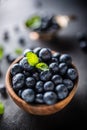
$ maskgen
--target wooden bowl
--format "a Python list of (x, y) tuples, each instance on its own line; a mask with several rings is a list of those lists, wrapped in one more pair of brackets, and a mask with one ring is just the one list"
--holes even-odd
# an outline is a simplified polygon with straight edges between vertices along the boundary
[[(53, 105), (43, 105), (45, 104), (41, 105), (32, 105), (28, 103), (27, 103), (18, 96), (15, 92), (12, 87), (11, 81), (11, 77), (10, 70), (13, 65), (14, 64), (18, 62), (18, 61), (22, 59), (22, 57), (20, 57), (16, 59), (10, 66), (7, 71), (5, 81), (7, 90), (9, 94), (13, 100), (19, 107), (23, 109), (29, 113), (36, 115), (49, 115), (57, 112), (64, 108), (71, 100), (74, 96), (76, 92), (78, 84), (78, 77), (75, 83), (74, 87), (70, 93), (69, 93), (68, 97), (67, 97), (64, 99)], [(73, 67), (77, 70), (75, 66), (73, 64)]]

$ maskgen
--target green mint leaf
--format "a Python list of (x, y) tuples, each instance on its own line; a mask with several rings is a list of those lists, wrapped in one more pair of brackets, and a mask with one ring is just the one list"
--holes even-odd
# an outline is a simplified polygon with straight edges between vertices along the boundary
[(15, 52), (17, 55), (21, 55), (23, 53), (22, 49), (18, 48), (16, 50), (15, 48)]
[(36, 68), (44, 71), (47, 70), (49, 70), (49, 68), (47, 64), (42, 62), (37, 64), (36, 63)]
[(32, 66), (35, 66), (38, 62), (39, 64), (39, 59), (37, 55), (36, 54), (32, 52), (28, 52), (26, 55), (28, 63)]
[(0, 115), (4, 114), (4, 106), (2, 102), (0, 102)]
[(4, 55), (4, 49), (1, 45), (0, 47), (0, 60), (2, 60)]
[(40, 27), (41, 23), (41, 19), (40, 16), (34, 16), (30, 18), (25, 22), (26, 27), (33, 28), (31, 29), (35, 29), (39, 27)]

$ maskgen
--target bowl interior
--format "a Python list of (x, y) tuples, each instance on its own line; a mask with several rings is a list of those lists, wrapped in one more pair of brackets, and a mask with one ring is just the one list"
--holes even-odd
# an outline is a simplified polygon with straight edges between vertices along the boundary
[[(59, 111), (65, 107), (71, 100), (75, 94), (78, 86), (78, 77), (75, 83), (74, 87), (70, 93), (69, 93), (68, 97), (67, 97), (64, 99), (53, 105), (38, 105), (34, 104), (36, 105), (32, 105), (28, 103), (27, 103), (18, 96), (17, 95), (13, 89), (12, 86), (11, 81), (11, 77), (10, 70), (13, 64), (17, 63), (18, 61), (22, 59), (22, 57), (20, 57), (16, 59), (9, 67), (7, 71), (5, 81), (7, 90), (9, 94), (13, 100), (19, 107), (32, 114), (39, 115), (49, 115)], [(77, 71), (77, 69), (73, 64), (73, 66)], [(78, 74), (78, 71), (77, 72)]]

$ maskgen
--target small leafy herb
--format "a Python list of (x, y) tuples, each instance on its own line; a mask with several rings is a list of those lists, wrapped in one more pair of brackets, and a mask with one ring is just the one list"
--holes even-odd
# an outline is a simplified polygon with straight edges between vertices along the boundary
[(2, 102), (0, 102), (0, 115), (4, 114), (4, 106)]
[(49, 70), (48, 65), (46, 63), (40, 62), (42, 63), (38, 63), (36, 66), (36, 68), (37, 68), (44, 71), (47, 70)]
[(21, 55), (23, 53), (22, 49), (18, 48), (16, 50), (15, 48), (15, 52), (17, 55)]
[(1, 45), (0, 47), (0, 60), (2, 60), (4, 55), (4, 49)]
[(26, 55), (28, 62), (31, 66), (34, 66), (39, 63), (39, 59), (37, 55), (36, 54), (32, 52), (28, 52)]
[(39, 27), (40, 27), (41, 23), (41, 19), (40, 16), (34, 16), (30, 18), (26, 21), (25, 25), (30, 28), (35, 29)]

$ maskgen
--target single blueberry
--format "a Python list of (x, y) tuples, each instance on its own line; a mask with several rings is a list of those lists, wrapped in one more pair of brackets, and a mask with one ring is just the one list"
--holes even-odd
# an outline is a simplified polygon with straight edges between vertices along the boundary
[(67, 97), (69, 93), (68, 89), (64, 84), (60, 84), (56, 86), (56, 90), (57, 94), (59, 100), (61, 100)]
[(36, 94), (35, 101), (37, 103), (44, 103), (43, 98), (43, 94), (39, 93), (41, 94)]
[(44, 84), (42, 81), (38, 81), (36, 84), (35, 88), (37, 92), (43, 92), (43, 88)]
[(74, 84), (72, 80), (68, 79), (64, 79), (63, 82), (68, 89), (69, 90), (71, 90), (74, 86)]
[(26, 86), (30, 88), (35, 86), (35, 82), (36, 83), (34, 78), (32, 77), (27, 77), (25, 81)]
[(31, 103), (34, 102), (35, 98), (35, 94), (33, 89), (28, 89), (30, 88), (23, 90), (22, 94), (21, 95), (22, 99), (23, 99), (27, 102)]
[(10, 72), (11, 72), (12, 76), (16, 75), (17, 73), (21, 73), (23, 69), (22, 68), (20, 64), (17, 63), (13, 65)]
[(49, 71), (42, 71), (40, 74), (40, 79), (43, 81), (47, 81), (51, 79), (52, 75), (53, 74)]
[(49, 66), (49, 69), (54, 73), (58, 73), (59, 67), (58, 68), (58, 63), (54, 62), (53, 64), (52, 62)]
[(63, 80), (61, 76), (57, 74), (55, 75), (53, 75), (52, 80), (53, 81), (55, 85), (57, 85), (63, 82)]
[(27, 63), (27, 58), (25, 57), (22, 59), (21, 59), (19, 63), (25, 71), (30, 71), (34, 69), (34, 67), (29, 65), (28, 61)]
[(44, 101), (47, 105), (52, 105), (56, 103), (57, 101), (57, 96), (55, 92), (51, 91), (47, 92), (45, 92), (43, 97)]
[(46, 82), (45, 82), (44, 86), (44, 90), (47, 91), (55, 90), (54, 89), (54, 83), (52, 81), (48, 81)]
[(23, 87), (25, 82), (25, 78), (23, 74), (21, 73), (17, 73), (14, 77), (13, 75), (12, 82), (13, 88), (14, 90), (18, 90), (22, 88)]
[(72, 68), (69, 68), (67, 71), (67, 75), (71, 80), (75, 80), (76, 79), (78, 75), (76, 69)]
[(55, 58), (57, 58), (59, 62), (59, 57), (62, 55), (60, 53), (56, 52), (57, 53), (53, 53), (52, 57)]
[(39, 77), (39, 73), (38, 72), (34, 72), (32, 75), (35, 79), (37, 82), (40, 78)]
[(42, 60), (47, 61), (51, 59), (52, 57), (52, 55), (50, 49), (46, 48), (42, 48), (39, 53), (39, 56)]
[(60, 63), (59, 66), (59, 71), (61, 75), (64, 75), (66, 72), (68, 68), (67, 64), (65, 63)]
[(41, 49), (41, 47), (37, 47), (32, 51), (35, 53), (39, 56), (39, 53)]
[(68, 54), (62, 54), (59, 59), (60, 62), (63, 62), (67, 64), (71, 64), (72, 60), (71, 56)]

